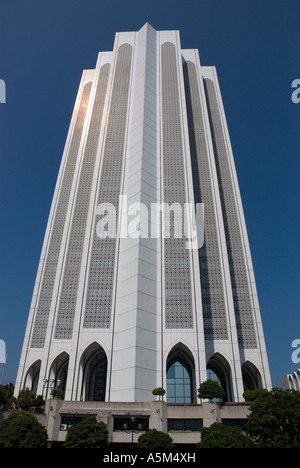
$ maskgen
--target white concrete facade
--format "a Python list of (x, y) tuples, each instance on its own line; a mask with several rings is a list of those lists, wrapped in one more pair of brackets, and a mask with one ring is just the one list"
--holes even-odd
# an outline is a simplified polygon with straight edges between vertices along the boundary
[(292, 374), (288, 374), (281, 378), (281, 385), (283, 390), (293, 390), (300, 391), (300, 369), (295, 370)]
[[(189, 371), (192, 402), (196, 402), (196, 390), (207, 377), (207, 366), (219, 377), (226, 389), (228, 401), (242, 401), (243, 388), (259, 386), (271, 388), (271, 383), (249, 245), (228, 130), (215, 68), (201, 66), (198, 51), (181, 49), (179, 31), (156, 31), (147, 22), (139, 32), (116, 33), (113, 52), (99, 52), (95, 70), (84, 70), (80, 83), (56, 185), (36, 279), (16, 384), (16, 395), (23, 387), (31, 387), (40, 395), (47, 396), (50, 388), (63, 386), (65, 400), (86, 400), (97, 394), (97, 399), (113, 402), (145, 402), (153, 400), (152, 391), (155, 387), (167, 388), (167, 370), (175, 360), (186, 363)], [(200, 192), (205, 214), (207, 206), (212, 223), (207, 228), (204, 217), (205, 234), (214, 240), (214, 247), (208, 247), (204, 262), (197, 249), (183, 249), (182, 244), (167, 244), (160, 235), (150, 237), (150, 221), (148, 217), (152, 203), (163, 203), (169, 197), (175, 202), (196, 203), (198, 179), (195, 170), (196, 165), (200, 171)], [(108, 244), (97, 236), (100, 203), (114, 203), (118, 214), (115, 239)], [(133, 238), (124, 238), (126, 204), (133, 209), (130, 220), (134, 221), (141, 203), (149, 210), (140, 215), (140, 235)], [(241, 277), (241, 297), (234, 296), (232, 284), (238, 284), (239, 273)], [(222, 179), (230, 172), (230, 193), (223, 190)], [(228, 247), (235, 242), (239, 250), (236, 259)], [(230, 238), (231, 215), (234, 219), (236, 236)], [(156, 221), (157, 233), (161, 233), (162, 221), (161, 216)], [(201, 132), (201, 139), (193, 147), (193, 137)], [(168, 308), (174, 303), (174, 318)], [(207, 188), (201, 178), (206, 173)], [(187, 306), (183, 308), (185, 294), (188, 298)], [(222, 150), (223, 164), (218, 155)], [(177, 192), (183, 199), (176, 200)], [(216, 144), (222, 140), (222, 148)]]

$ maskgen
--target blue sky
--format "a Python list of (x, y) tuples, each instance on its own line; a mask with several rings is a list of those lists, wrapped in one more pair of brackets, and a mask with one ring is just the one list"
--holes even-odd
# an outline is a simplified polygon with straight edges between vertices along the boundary
[(7, 361), (1, 383), (15, 381), (41, 248), (56, 179), (82, 70), (95, 67), (98, 50), (112, 50), (115, 32), (139, 30), (147, 21), (157, 30), (180, 29), (182, 48), (198, 48), (202, 65), (213, 65), (217, 68), (235, 159), (251, 248), (273, 385), (280, 386), (280, 377), (295, 370), (300, 366), (292, 362), (292, 340), (300, 339), (299, 206), (300, 185), (298, 181), (300, 172), (299, 153), (300, 105), (292, 102), (292, 80), (300, 78), (299, 46), (300, 42), (300, 0), (150, 0), (105, 1), (101, 0), (25, 0), (2, 0), (0, 7), (0, 78), (6, 82), (6, 104), (0, 104), (0, 207), (1, 231), (0, 254), (0, 338), (6, 341)]

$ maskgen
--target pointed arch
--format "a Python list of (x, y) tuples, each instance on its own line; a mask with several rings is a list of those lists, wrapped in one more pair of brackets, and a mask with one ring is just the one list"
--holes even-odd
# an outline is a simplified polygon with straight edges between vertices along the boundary
[(247, 361), (243, 363), (242, 368), (242, 372), (244, 391), (249, 390), (254, 390), (260, 387), (262, 387), (262, 382), (261, 375), (259, 371), (255, 365), (249, 361)]
[(81, 392), (80, 398), (85, 401), (105, 401), (106, 392), (107, 370), (108, 361), (106, 353), (100, 344), (94, 342), (86, 348), (82, 355), (80, 363), (82, 379)]
[(193, 356), (191, 352), (183, 343), (179, 342), (171, 349), (168, 355), (166, 365), (167, 374), (166, 378), (167, 384), (167, 402), (172, 403), (196, 403), (195, 373), (195, 364)]
[(209, 379), (216, 380), (219, 384), (225, 391), (225, 396), (223, 401), (232, 401), (232, 396), (231, 371), (230, 366), (228, 362), (224, 356), (217, 352), (210, 357), (207, 363), (207, 378)]
[(38, 386), (39, 376), (40, 376), (41, 360), (39, 359), (32, 364), (31, 365), (28, 370), (25, 377), (24, 382), (23, 388), (29, 388), (32, 392), (36, 394)]
[(291, 384), (290, 389), (293, 389), (299, 392), (300, 390), (300, 370), (298, 369), (297, 371), (293, 372), (294, 373), (290, 375), (291, 380)]
[(69, 355), (67, 352), (63, 351), (54, 359), (49, 372), (49, 378), (50, 386), (51, 390), (61, 390), (64, 395), (65, 391), (67, 378), (69, 362)]

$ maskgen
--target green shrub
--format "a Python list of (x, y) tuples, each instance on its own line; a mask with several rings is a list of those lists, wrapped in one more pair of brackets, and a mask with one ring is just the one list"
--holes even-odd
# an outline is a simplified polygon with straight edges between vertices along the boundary
[(150, 429), (145, 433), (141, 435), (138, 439), (138, 445), (137, 443), (138, 448), (174, 448), (173, 441), (171, 437), (167, 434), (161, 431), (159, 431), (155, 429)]
[(198, 448), (253, 448), (254, 444), (252, 440), (245, 434), (243, 433), (242, 429), (236, 426), (226, 426), (219, 423), (215, 423), (208, 427), (203, 427), (201, 430), (201, 440), (197, 447)]
[(108, 432), (106, 424), (102, 422), (97, 422), (95, 418), (87, 417), (69, 427), (66, 437), (64, 445), (65, 448), (104, 448), (108, 446)]
[(47, 444), (47, 433), (45, 428), (40, 424), (35, 416), (23, 410), (21, 411), (14, 411), (10, 413), (8, 417), (0, 422), (0, 448), (46, 448)]

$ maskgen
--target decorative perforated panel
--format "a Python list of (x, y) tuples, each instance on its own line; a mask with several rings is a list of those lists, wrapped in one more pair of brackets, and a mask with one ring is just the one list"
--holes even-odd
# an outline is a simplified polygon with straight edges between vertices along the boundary
[[(128, 105), (129, 88), (131, 67), (132, 47), (127, 43), (119, 47), (112, 93), (102, 165), (99, 191), (98, 196), (98, 203), (111, 203), (118, 213), (119, 197), (121, 190), (121, 181), (123, 165), (125, 136)], [(116, 251), (116, 238), (110, 238), (100, 239), (97, 235), (95, 227), (91, 256), (84, 322), (84, 328), (109, 328), (111, 320), (112, 297)]]
[(203, 314), (205, 338), (209, 340), (216, 339), (227, 339), (228, 335), (226, 318), (221, 259), (218, 240), (216, 211), (214, 207), (212, 178), (209, 166), (209, 158), (204, 128), (204, 124), (195, 65), (189, 61), (183, 64), (189, 133), (194, 193), (195, 203), (204, 203), (205, 209), (205, 241), (199, 252), (200, 275), (201, 283)]
[(239, 218), (235, 197), (235, 193), (222, 126), (214, 84), (212, 80), (205, 79), (205, 85), (211, 128), (220, 192), (229, 261), (234, 304), (238, 337), (240, 346), (244, 348), (257, 348), (255, 330), (246, 264), (244, 255), (242, 235), (240, 231)]
[[(169, 42), (162, 45), (161, 56), (162, 100), (162, 122), (163, 176), (163, 191), (164, 203), (170, 204), (179, 203), (183, 207), (186, 202), (184, 167), (184, 155), (183, 150), (178, 78), (177, 74), (176, 55), (175, 46)], [(177, 328), (181, 329), (193, 327), (190, 259), (189, 251), (186, 247), (184, 238), (174, 238), (174, 225), (171, 221), (170, 238), (164, 239), (164, 270), (165, 292), (165, 320), (166, 328)]]
[(40, 287), (33, 332), (31, 344), (31, 348), (42, 348), (44, 345), (48, 322), (50, 308), (53, 295), (53, 290), (57, 269), (58, 260), (67, 211), (73, 179), (84, 122), (92, 85), (91, 81), (84, 86), (81, 98), (69, 149), (61, 184), (56, 208), (47, 252), (44, 267), (44, 271)]
[(77, 192), (66, 258), (62, 285), (59, 305), (57, 315), (57, 320), (55, 334), (55, 338), (60, 339), (72, 339), (73, 325), (78, 289), (80, 271), (89, 204), (96, 157), (104, 105), (110, 68), (110, 64), (106, 64), (101, 67), (99, 75), (88, 133)]

